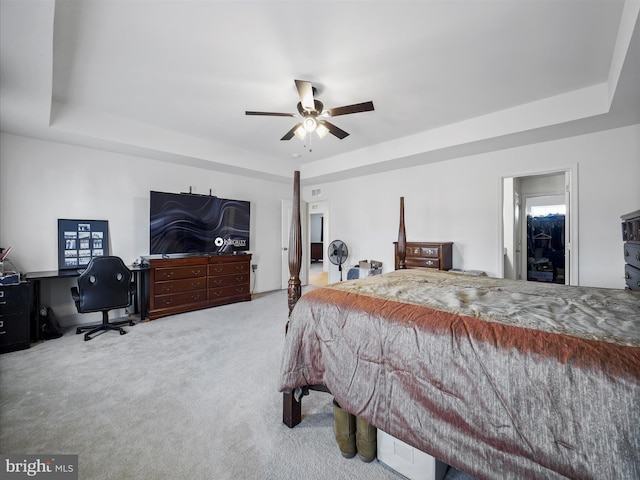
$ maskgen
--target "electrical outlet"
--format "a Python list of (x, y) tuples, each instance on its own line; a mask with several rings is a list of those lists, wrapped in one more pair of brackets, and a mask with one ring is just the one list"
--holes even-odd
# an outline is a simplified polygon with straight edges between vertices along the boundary
[(252, 264), (251, 267), (253, 272), (255, 272), (257, 270), (258, 266), (257, 264)]

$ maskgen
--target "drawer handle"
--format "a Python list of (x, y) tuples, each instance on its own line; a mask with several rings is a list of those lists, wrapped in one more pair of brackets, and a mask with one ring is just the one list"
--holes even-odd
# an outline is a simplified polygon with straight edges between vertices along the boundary
[(426, 252), (427, 255), (435, 255), (436, 253), (436, 251), (432, 249), (427, 249)]
[(640, 261), (640, 251), (638, 252), (637, 252), (636, 256), (636, 260), (639, 261)]
[(222, 295), (222, 292), (220, 291), (215, 291), (213, 292), (212, 293), (212, 294), (218, 297)]
[(195, 301), (195, 300), (199, 300), (200, 296), (201, 295), (198, 294), (191, 296), (191, 299)]
[(236, 290), (236, 292), (241, 293), (242, 293), (244, 289), (241, 287), (237, 287)]
[(223, 270), (222, 267), (214, 267), (213, 270), (217, 273), (223, 272), (221, 271)]
[(163, 300), (164, 305), (171, 305), (172, 303), (172, 299), (167, 299)]
[(200, 271), (202, 270), (199, 269), (197, 270), (192, 270), (192, 274), (195, 276), (196, 276), (200, 275)]
[(625, 273), (625, 279), (627, 279), (627, 280), (631, 278), (630, 274), (626, 272)]
[(243, 276), (238, 276), (235, 278), (237, 282), (241, 282), (244, 281), (245, 277)]
[(193, 288), (198, 288), (200, 286), (200, 282), (192, 282), (191, 284)]
[(172, 278), (174, 275), (174, 271), (170, 271), (172, 272), (163, 272), (163, 276), (166, 278)]
[(170, 286), (164, 286), (163, 289), (165, 293), (168, 292), (172, 291), (173, 289), (173, 285), (168, 285)]
[(434, 265), (434, 262), (432, 260), (428, 260), (427, 259), (426, 264), (430, 266)]
[(213, 283), (217, 285), (221, 285), (223, 283), (222, 280), (223, 279), (215, 279), (214, 278)]
[(0, 301), (0, 305), (5, 305), (8, 303), (6, 301), (2, 301), (1, 303)]
[(245, 265), (237, 265), (236, 268), (237, 271), (244, 271), (245, 267)]
[(629, 256), (629, 252), (626, 248), (624, 251), (624, 256), (627, 257)]

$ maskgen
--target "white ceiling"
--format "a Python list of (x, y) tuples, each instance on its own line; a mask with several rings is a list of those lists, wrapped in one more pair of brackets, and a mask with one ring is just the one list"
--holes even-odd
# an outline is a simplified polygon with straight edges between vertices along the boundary
[[(640, 122), (639, 1), (609, 0), (312, 1), (68, 0), (0, 0), (0, 125), (2, 131), (288, 182), (294, 170), (301, 170), (305, 182), (319, 182)], [(312, 140), (312, 152), (300, 139), (279, 140), (298, 120), (290, 117), (245, 116), (245, 110), (296, 113), (297, 95), (294, 78), (313, 82), (326, 109), (372, 100), (376, 111), (336, 117), (330, 121), (351, 134), (342, 141), (332, 136)]]

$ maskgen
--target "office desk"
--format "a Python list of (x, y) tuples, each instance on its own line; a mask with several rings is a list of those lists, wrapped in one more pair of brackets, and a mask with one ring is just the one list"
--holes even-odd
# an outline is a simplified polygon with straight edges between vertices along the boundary
[[(41, 331), (39, 317), (41, 305), (40, 298), (40, 281), (50, 281), (56, 279), (78, 277), (83, 270), (81, 269), (70, 269), (68, 270), (57, 270), (34, 272), (28, 272), (23, 279), (29, 282), (33, 285), (33, 305), (35, 313), (35, 320), (32, 320), (33, 341), (37, 341), (41, 340)], [(147, 318), (147, 310), (145, 298), (146, 287), (145, 282), (145, 275), (141, 274), (149, 268), (141, 265), (128, 265), (129, 270), (133, 272), (133, 281), (136, 286), (135, 298), (133, 302), (134, 308), (134, 313), (139, 314), (142, 321)], [(72, 296), (69, 292), (69, 300)]]

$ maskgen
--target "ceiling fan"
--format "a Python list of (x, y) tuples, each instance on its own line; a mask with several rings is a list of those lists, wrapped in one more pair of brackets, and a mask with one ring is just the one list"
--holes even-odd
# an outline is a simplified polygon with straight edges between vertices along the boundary
[[(317, 91), (309, 81), (295, 80), (295, 84), (297, 89), (300, 100), (297, 105), (298, 114), (303, 117), (303, 121), (298, 123), (281, 138), (281, 140), (290, 140), (295, 135), (304, 140), (309, 133), (316, 132), (321, 139), (328, 133), (330, 133), (342, 140), (350, 134), (322, 118), (326, 116), (332, 117), (374, 110), (373, 102), (371, 101), (323, 110), (323, 103), (313, 97)], [(245, 111), (245, 115), (272, 116), (278, 116), (297, 117), (297, 114), (289, 113)]]

